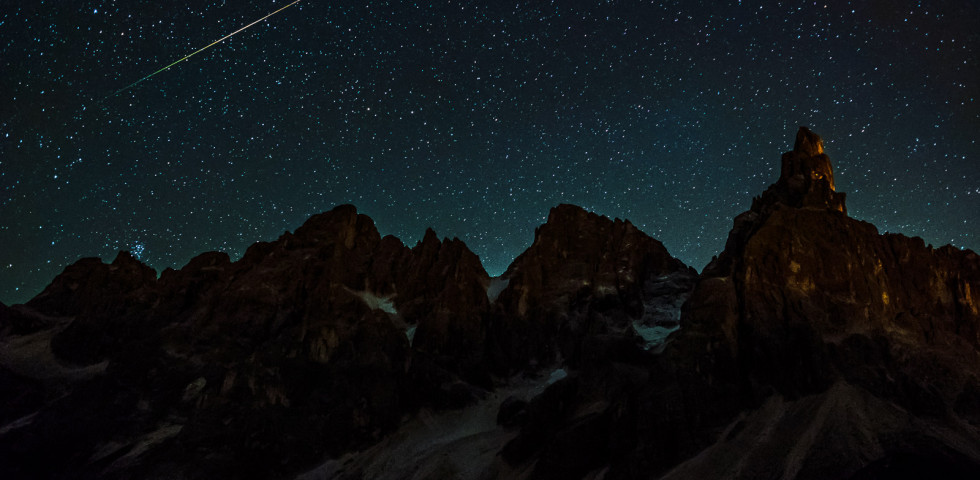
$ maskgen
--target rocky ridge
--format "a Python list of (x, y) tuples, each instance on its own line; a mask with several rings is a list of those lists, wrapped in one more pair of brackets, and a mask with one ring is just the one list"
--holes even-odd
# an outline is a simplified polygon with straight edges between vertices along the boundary
[[(491, 281), (477, 258), (459, 239), (438, 239), (432, 229), (411, 249), (392, 236), (381, 238), (371, 220), (349, 205), (316, 216), (275, 241), (255, 243), (236, 263), (218, 251), (201, 254), (179, 270), (167, 269), (159, 275), (124, 251), (109, 265), (92, 257), (69, 266), (42, 293), (24, 305), (1, 308), (5, 349), (19, 355), (17, 340), (34, 334), (54, 365), (100, 366), (104, 373), (91, 378), (64, 378), (50, 391), (17, 362), (6, 362), (2, 372), (15, 387), (2, 398), (12, 408), (10, 428), (0, 435), (0, 456), (8, 478), (38, 474), (117, 478), (152, 475), (269, 477), (296, 470), (318, 459), (375, 443), (420, 408), (440, 410), (474, 404), (503, 381), (501, 376), (530, 368), (533, 359), (512, 347), (512, 334), (504, 323), (518, 307), (510, 288), (530, 289), (524, 275), (512, 272), (508, 287), (492, 305), (488, 291)], [(640, 241), (653, 252), (630, 251), (644, 261), (633, 266), (627, 257), (618, 268), (627, 287), (647, 273), (650, 262), (683, 268), (662, 246), (629, 225), (629, 241)], [(550, 222), (545, 229), (591, 230), (624, 225), (568, 205), (558, 209), (574, 217)], [(556, 352), (560, 325), (552, 318), (534, 333), (537, 345)], [(528, 254), (518, 270), (541, 268), (543, 260)], [(70, 436), (55, 425), (77, 422), (78, 417), (86, 419)], [(620, 327), (622, 340), (639, 344), (637, 335)], [(557, 316), (563, 299), (548, 307)], [(50, 457), (67, 459), (63, 464), (50, 464)], [(555, 221), (580, 223), (554, 226)]]
[(792, 150), (782, 156), (780, 178), (736, 218), (725, 249), (699, 275), (627, 221), (599, 216), (570, 205), (554, 207), (529, 247), (500, 278), (489, 278), (476, 256), (459, 239), (441, 239), (431, 230), (411, 249), (392, 236), (381, 237), (371, 220), (347, 205), (316, 216), (272, 242), (257, 242), (237, 262), (218, 252), (203, 253), (180, 269), (157, 273), (123, 251), (111, 264), (85, 258), (70, 266), (28, 304), (0, 308), (0, 473), (5, 478), (287, 478), (358, 478), (383, 474), (395, 478), (876, 478), (939, 472), (948, 478), (975, 478), (980, 472), (980, 259), (972, 251), (927, 246), (919, 239), (880, 233), (870, 224), (850, 218), (819, 135), (801, 127)]
[(501, 277), (509, 283), (497, 298), (493, 336), (502, 351), (494, 352), (499, 364), (520, 368), (528, 363), (547, 364), (563, 359), (571, 365), (581, 365), (589, 347), (600, 348), (599, 340), (608, 340), (612, 348), (617, 341), (634, 342), (636, 337), (630, 320), (643, 316), (644, 306), (657, 294), (649, 291), (647, 283), (668, 275), (695, 279), (696, 272), (671, 256), (660, 242), (644, 234), (628, 221), (610, 220), (572, 205), (559, 205), (550, 211), (547, 222), (536, 230), (533, 244), (516, 259)]
[[(540, 411), (559, 409), (567, 413), (533, 415), (525, 432), (544, 432), (534, 439), (539, 446), (504, 459), (531, 466), (528, 478), (580, 477), (600, 474), (605, 478), (888, 478), (943, 470), (951, 478), (971, 478), (980, 472), (980, 433), (976, 407), (980, 362), (978, 302), (973, 293), (980, 285), (980, 258), (972, 251), (927, 246), (919, 239), (878, 233), (872, 225), (846, 217), (843, 195), (834, 191), (831, 171), (818, 136), (801, 127), (794, 150), (785, 154), (781, 178), (753, 203), (750, 210), (736, 218), (725, 250), (705, 268), (682, 311), (681, 330), (672, 336), (662, 354), (651, 363), (622, 362), (582, 371), (561, 386), (575, 393), (559, 395)], [(565, 467), (561, 476), (551, 472)]]

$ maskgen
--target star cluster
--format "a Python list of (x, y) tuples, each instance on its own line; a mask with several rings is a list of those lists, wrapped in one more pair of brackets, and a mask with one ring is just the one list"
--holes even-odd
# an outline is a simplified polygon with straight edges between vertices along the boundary
[(980, 127), (980, 4), (973, 2), (883, 1), (822, 2), (598, 1), (433, 2), (305, 0), (116, 96), (113, 92), (287, 4), (283, 0), (10, 2), (0, 15), (0, 302), (22, 302), (36, 294), (66, 265), (88, 255), (112, 260), (117, 250), (128, 250), (156, 269), (181, 266), (198, 253), (219, 249), (236, 258), (252, 243), (297, 228), (309, 215), (349, 202), (374, 219), (382, 234), (394, 234), (412, 246), (430, 225), (442, 236), (458, 237), (480, 256), (490, 274), (499, 274), (528, 245), (552, 206), (570, 202), (611, 217), (627, 218), (698, 270), (722, 249), (733, 217), (778, 176), (779, 155), (789, 149), (798, 124), (822, 134), (851, 214), (888, 231), (923, 237), (928, 243), (977, 249), (980, 232), (980, 149), (975, 136)]

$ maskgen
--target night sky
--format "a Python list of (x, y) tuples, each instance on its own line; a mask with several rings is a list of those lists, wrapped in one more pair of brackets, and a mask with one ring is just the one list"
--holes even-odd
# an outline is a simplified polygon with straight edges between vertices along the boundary
[(533, 230), (558, 203), (573, 203), (611, 217), (627, 218), (699, 271), (723, 246), (734, 217), (778, 177), (779, 155), (790, 148), (798, 125), (807, 125), (823, 137), (851, 216), (874, 223), (881, 230), (923, 237), (928, 244), (980, 248), (980, 101), (980, 1), (710, 2), (569, 1), (435, 2), (305, 0), (118, 94), (133, 82), (288, 4), (282, 0), (150, 1), (0, 0), (0, 301), (11, 305), (33, 297), (67, 265), (87, 255), (110, 260), (126, 249), (157, 270), (182, 266), (201, 251), (221, 250), (238, 259), (248, 245), (296, 229), (309, 216), (348, 202), (373, 218), (382, 234), (393, 234), (412, 247), (430, 225), (441, 236), (458, 237), (480, 256), (490, 275), (500, 274), (533, 240)]

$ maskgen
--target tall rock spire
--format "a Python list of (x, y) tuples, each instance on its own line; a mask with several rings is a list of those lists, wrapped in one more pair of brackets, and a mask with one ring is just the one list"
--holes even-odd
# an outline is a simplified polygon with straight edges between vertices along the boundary
[(816, 156), (824, 153), (822, 138), (807, 128), (802, 126), (801, 126), (797, 133), (793, 151), (799, 153), (809, 156)]
[(764, 193), (761, 199), (754, 203), (753, 210), (757, 211), (777, 202), (789, 206), (799, 208), (824, 208), (839, 211), (846, 214), (845, 194), (836, 192), (832, 167), (829, 157), (825, 154), (821, 137), (802, 125), (797, 133), (793, 150), (782, 154), (780, 179)]

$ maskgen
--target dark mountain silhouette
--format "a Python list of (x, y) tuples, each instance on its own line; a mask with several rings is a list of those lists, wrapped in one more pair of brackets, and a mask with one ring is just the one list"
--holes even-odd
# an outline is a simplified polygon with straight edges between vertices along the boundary
[(842, 478), (980, 478), (980, 258), (972, 251), (926, 246), (921, 239), (878, 233), (873, 225), (847, 217), (844, 194), (836, 192), (831, 164), (817, 135), (801, 127), (793, 150), (783, 155), (781, 177), (736, 218), (725, 248), (699, 275), (627, 221), (608, 219), (567, 204), (553, 208), (531, 245), (501, 277), (491, 278), (463, 241), (438, 238), (430, 229), (414, 248), (378, 232), (372, 220), (346, 205), (316, 216), (272, 242), (255, 243), (238, 262), (217, 251), (202, 254), (180, 269), (157, 273), (123, 251), (110, 265), (94, 258), (78, 260), (29, 303), (0, 308), (0, 477), (11, 478)]

